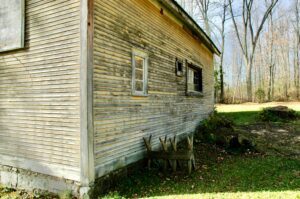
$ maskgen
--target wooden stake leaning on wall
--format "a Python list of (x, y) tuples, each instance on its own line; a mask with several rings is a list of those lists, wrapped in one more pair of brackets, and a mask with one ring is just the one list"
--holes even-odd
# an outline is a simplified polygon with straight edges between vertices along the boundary
[(151, 141), (152, 135), (150, 135), (148, 140), (145, 138), (143, 138), (145, 145), (147, 149), (148, 158), (148, 162), (147, 165), (149, 170), (151, 166), (151, 159), (150, 155), (152, 150)]
[(187, 146), (189, 151), (192, 151), (193, 149), (193, 135), (189, 136), (187, 136), (187, 142), (188, 146)]
[[(173, 139), (173, 141), (171, 138), (169, 139), (173, 150), (176, 154), (177, 150), (177, 139), (176, 134)], [(177, 160), (172, 160), (172, 168), (175, 173), (177, 169)]]
[(187, 138), (188, 151), (191, 153), (192, 153), (192, 155), (190, 159), (188, 161), (188, 173), (191, 174), (192, 168), (195, 169), (195, 160), (193, 150), (193, 135), (189, 136)]
[[(160, 141), (162, 145), (163, 150), (166, 154), (168, 152), (167, 141), (167, 137), (166, 135), (164, 140), (161, 139), (163, 138), (159, 138)], [(165, 172), (167, 169), (167, 164), (168, 160), (166, 159), (162, 161), (164, 162), (163, 165), (163, 171)]]

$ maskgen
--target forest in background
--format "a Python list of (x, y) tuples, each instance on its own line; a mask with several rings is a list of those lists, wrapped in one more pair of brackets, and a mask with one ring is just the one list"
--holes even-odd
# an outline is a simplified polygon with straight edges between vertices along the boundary
[(219, 48), (222, 54), (220, 57), (215, 57), (215, 96), (217, 102), (226, 103), (258, 102), (275, 101), (300, 101), (300, 0), (202, 0), (177, 0), (180, 5), (184, 8), (213, 40)]

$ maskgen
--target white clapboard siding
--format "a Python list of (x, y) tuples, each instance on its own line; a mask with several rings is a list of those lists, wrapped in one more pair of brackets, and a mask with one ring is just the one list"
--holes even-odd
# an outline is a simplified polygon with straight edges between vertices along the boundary
[[(154, 143), (158, 144), (158, 137), (168, 135), (172, 136), (192, 132), (200, 120), (213, 110), (213, 55), (205, 47), (182, 28), (182, 24), (173, 20), (166, 14), (162, 15), (159, 8), (150, 0), (126, 0), (122, 1), (114, 0), (95, 0), (94, 65), (93, 90), (94, 102), (94, 136), (95, 163), (98, 177), (108, 172), (131, 162), (142, 156), (145, 150), (142, 137), (152, 134)], [(134, 97), (131, 93), (131, 78), (132, 74), (131, 59), (132, 48), (144, 49), (149, 55), (149, 68), (148, 97)], [(203, 67), (204, 97), (187, 97), (185, 93), (186, 87), (186, 76), (180, 77), (175, 76), (175, 61), (176, 57), (193, 63)]]
[(25, 49), (0, 53), (0, 164), (26, 168), (35, 171), (74, 180), (80, 180), (80, 64), (80, 0), (25, 0), (25, 28)]

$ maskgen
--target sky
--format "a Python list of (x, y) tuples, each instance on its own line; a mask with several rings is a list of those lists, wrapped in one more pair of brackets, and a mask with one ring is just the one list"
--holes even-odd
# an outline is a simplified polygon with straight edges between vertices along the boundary
[[(232, 22), (230, 18), (226, 23), (225, 29), (226, 35), (225, 45), (224, 62), (225, 80), (229, 85), (230, 83), (231, 85), (234, 74), (232, 72), (231, 66), (233, 62), (232, 57), (233, 59), (234, 55), (232, 55), (233, 50), (231, 49), (236, 48), (240, 48), (237, 45), (233, 46), (233, 42), (231, 42), (231, 38), (236, 36), (232, 26)], [(287, 8), (291, 7), (291, 5), (294, 0), (279, 0), (277, 7), (278, 11), (282, 10), (286, 10)], [(220, 44), (220, 38), (215, 28), (212, 33), (212, 39), (219, 48)], [(216, 17), (211, 17), (213, 23), (218, 25), (219, 23), (220, 25), (220, 18)], [(185, 1), (186, 6), (187, 5), (192, 3), (192, 0), (181, 0), (177, 0), (179, 4), (183, 1)], [(197, 23), (203, 28), (203, 26), (201, 22), (198, 17), (192, 16)], [(260, 5), (260, 2), (264, 2), (264, 0), (256, 0), (255, 3), (259, 3), (256, 5)], [(266, 9), (262, 8), (261, 8), (262, 12)], [(189, 13), (189, 10), (186, 11)], [(219, 0), (214, 0), (217, 1)], [(237, 0), (240, 1), (242, 0)]]

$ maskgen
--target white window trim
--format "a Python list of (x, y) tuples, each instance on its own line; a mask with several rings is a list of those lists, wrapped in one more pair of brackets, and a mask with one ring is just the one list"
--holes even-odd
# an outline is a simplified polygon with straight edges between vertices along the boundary
[[(147, 53), (143, 51), (136, 49), (132, 49), (132, 95), (135, 96), (148, 96), (148, 64), (149, 66), (148, 60), (149, 62), (149, 57)], [(135, 71), (136, 73), (135, 66), (135, 56), (138, 56), (144, 59), (143, 70), (143, 91), (136, 91), (135, 86)]]
[[(20, 25), (17, 27), (13, 27), (18, 29), (16, 30), (20, 30), (16, 32), (19, 32), (19, 35), (15, 35), (17, 39), (18, 36), (18, 39), (19, 43), (16, 42), (12, 44), (7, 46), (2, 46), (0, 43), (0, 52), (4, 52), (16, 50), (20, 49), (24, 49), (25, 47), (25, 0), (19, 0), (19, 3), (18, 1), (20, 8), (19, 13), (17, 13), (19, 18), (19, 23), (15, 23), (16, 25)], [(16, 14), (15, 12), (14, 14)]]

